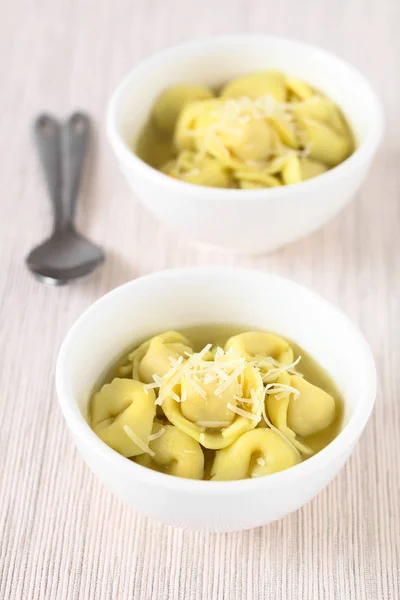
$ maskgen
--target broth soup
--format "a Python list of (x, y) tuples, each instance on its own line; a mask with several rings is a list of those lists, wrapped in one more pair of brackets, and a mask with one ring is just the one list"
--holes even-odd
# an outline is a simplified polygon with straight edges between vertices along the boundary
[(221, 481), (260, 477), (289, 468), (320, 451), (339, 434), (343, 419), (343, 398), (327, 372), (305, 351), (296, 344), (273, 333), (226, 326), (197, 326), (185, 330), (164, 332), (144, 341), (115, 361), (95, 390), (90, 402), (90, 421), (92, 429), (109, 446), (127, 458), (145, 467), (180, 477)]
[(322, 174), (346, 160), (354, 152), (355, 144), (351, 129), (339, 106), (326, 96), (306, 83), (278, 71), (271, 70), (247, 74), (232, 80), (217, 89), (196, 85), (177, 85), (164, 90), (156, 100), (149, 119), (139, 136), (135, 149), (138, 156), (151, 166), (176, 179), (202, 186), (251, 190), (276, 187), (302, 182)]

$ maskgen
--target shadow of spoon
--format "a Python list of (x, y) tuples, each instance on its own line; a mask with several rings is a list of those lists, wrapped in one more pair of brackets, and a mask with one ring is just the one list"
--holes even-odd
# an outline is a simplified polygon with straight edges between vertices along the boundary
[(76, 231), (73, 222), (89, 134), (89, 118), (81, 113), (75, 113), (67, 121), (63, 129), (53, 117), (46, 115), (41, 115), (34, 124), (34, 136), (40, 159), (42, 164), (53, 209), (54, 220), (53, 233), (45, 242), (33, 249), (26, 259), (26, 263), (31, 272), (42, 282), (57, 285), (61, 285), (88, 274), (104, 261), (104, 251)]

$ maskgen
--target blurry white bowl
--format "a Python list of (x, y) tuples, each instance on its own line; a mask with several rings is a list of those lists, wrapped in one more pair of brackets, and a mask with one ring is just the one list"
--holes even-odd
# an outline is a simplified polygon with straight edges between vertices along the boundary
[[(218, 267), (200, 267), (165, 271), (132, 281), (105, 295), (83, 314), (69, 332), (60, 350), (56, 372), (56, 385), (61, 408), (75, 443), (82, 457), (99, 480), (118, 497), (136, 509), (168, 524), (212, 532), (239, 530), (258, 526), (277, 519), (299, 508), (324, 488), (342, 467), (351, 453), (368, 420), (373, 407), (376, 391), (376, 376), (374, 362), (364, 338), (346, 316), (321, 297), (291, 281), (272, 275), (250, 270)], [(88, 401), (94, 386), (123, 350), (152, 335), (167, 329), (182, 328), (200, 324), (228, 324), (273, 331), (294, 340), (326, 368), (343, 394), (345, 402), (344, 427), (338, 437), (321, 452), (302, 463), (285, 471), (256, 479), (227, 482), (193, 481), (156, 472), (129, 461), (105, 445), (90, 428), (87, 422)]]
[[(199, 242), (243, 253), (261, 253), (295, 240), (317, 229), (337, 213), (355, 194), (365, 177), (382, 136), (383, 119), (381, 106), (366, 79), (350, 64), (321, 49), (302, 43), (282, 38), (258, 35), (236, 35), (211, 38), (184, 44), (163, 51), (142, 62), (128, 74), (113, 94), (108, 107), (107, 122), (108, 137), (121, 169), (138, 199), (157, 217), (168, 226)], [(275, 68), (309, 82), (339, 104), (351, 125), (357, 140), (357, 148), (353, 155), (336, 168), (311, 180), (294, 185), (255, 191), (210, 188), (182, 182), (169, 177), (150, 167), (133, 153), (138, 135), (149, 115), (153, 102), (161, 91), (174, 84), (202, 84), (214, 86), (239, 75), (267, 68)]]

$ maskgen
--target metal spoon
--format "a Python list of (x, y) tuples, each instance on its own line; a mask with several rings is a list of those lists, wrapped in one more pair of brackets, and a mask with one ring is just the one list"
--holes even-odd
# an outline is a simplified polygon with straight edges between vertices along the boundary
[(32, 250), (26, 260), (27, 265), (33, 274), (43, 282), (58, 285), (64, 284), (71, 280), (88, 274), (104, 261), (104, 251), (79, 234), (74, 228), (73, 221), (89, 132), (89, 118), (81, 113), (75, 113), (67, 121), (63, 130), (55, 119), (48, 115), (41, 115), (34, 124), (34, 136), (40, 159), (42, 164), (53, 209), (54, 219), (53, 232), (50, 238)]

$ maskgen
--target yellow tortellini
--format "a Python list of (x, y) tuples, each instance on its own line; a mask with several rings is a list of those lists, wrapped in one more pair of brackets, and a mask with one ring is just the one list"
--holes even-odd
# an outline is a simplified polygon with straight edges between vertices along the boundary
[[(229, 100), (215, 99), (188, 105), (182, 113), (177, 125), (174, 142), (179, 153), (178, 159), (187, 148), (196, 151), (201, 155), (205, 153), (220, 161), (223, 166), (232, 168), (247, 164), (243, 161), (251, 161), (264, 160), (276, 153), (279, 143), (279, 137), (273, 127), (265, 120), (250, 118), (237, 122), (231, 127), (220, 128), (221, 121), (227, 118), (226, 114), (231, 110), (234, 115), (235, 110), (233, 101)], [(228, 118), (234, 119), (233, 115)]]
[(293, 351), (289, 343), (285, 340), (271, 333), (259, 332), (246, 332), (227, 339), (225, 346), (226, 351), (232, 350), (245, 357), (247, 361), (252, 363), (256, 362), (257, 366), (263, 374), (274, 367), (274, 362), (278, 362), (284, 364), (289, 364), (293, 362)]
[(285, 163), (282, 169), (282, 178), (284, 183), (287, 184), (298, 183), (302, 181), (302, 174), (300, 160), (296, 155), (291, 155)]
[(171, 367), (171, 360), (178, 359), (186, 353), (192, 354), (193, 352), (188, 340), (178, 332), (171, 331), (152, 338), (144, 343), (136, 350), (131, 354), (129, 358), (132, 363), (133, 374), (133, 378), (146, 383), (152, 383), (154, 380), (154, 375), (161, 377), (165, 375)]
[(339, 134), (333, 129), (324, 123), (319, 121), (307, 118), (299, 117), (299, 122), (303, 131), (307, 146), (307, 153), (310, 158), (322, 163), (328, 167), (333, 167), (344, 161), (351, 154), (352, 150), (351, 140)]
[(301, 457), (298, 451), (282, 437), (271, 429), (261, 428), (245, 433), (228, 447), (217, 451), (212, 467), (211, 476), (212, 480), (236, 480), (267, 475), (284, 470), (301, 462)]
[(174, 153), (174, 146), (173, 141), (170, 136), (166, 135), (161, 131), (151, 122), (148, 122), (139, 135), (137, 143), (137, 152), (145, 162), (154, 168), (161, 169), (170, 159), (170, 158)]
[(338, 434), (341, 417), (341, 399), (333, 384), (321, 367), (305, 353), (304, 374), (300, 371), (302, 357), (300, 348), (274, 333), (258, 331), (219, 333), (210, 327), (198, 333), (196, 328), (189, 332), (167, 331), (149, 339), (128, 354), (111, 369), (103, 384), (90, 400), (90, 425), (103, 442), (122, 455), (145, 467), (170, 475), (192, 479), (230, 480), (265, 476), (294, 466), (325, 447)]
[(204, 455), (199, 443), (189, 436), (174, 426), (161, 423), (155, 423), (152, 435), (162, 434), (149, 442), (149, 447), (153, 454), (143, 454), (134, 459), (137, 463), (152, 469), (180, 477), (192, 479), (202, 479), (204, 472)]
[[(238, 125), (230, 131), (216, 133), (215, 135), (218, 145), (227, 151), (232, 162), (234, 164), (235, 159), (239, 161), (255, 161), (266, 160), (275, 153), (278, 146), (278, 137), (273, 128), (271, 128), (268, 122), (255, 119), (251, 119), (248, 121)], [(205, 146), (206, 151), (209, 151), (209, 145), (212, 141), (216, 141), (211, 138), (210, 142), (206, 141)]]
[(298, 157), (295, 155), (290, 155), (287, 159), (282, 168), (281, 175), (284, 184), (289, 184), (301, 182), (314, 177), (327, 171), (327, 167), (320, 162), (309, 158)]
[(177, 158), (170, 160), (163, 166), (162, 171), (170, 176), (189, 183), (202, 184), (212, 187), (217, 187), (224, 188), (231, 187), (232, 179), (228, 169), (222, 165), (216, 159), (211, 156), (203, 155), (203, 156), (190, 151), (186, 151)]
[(173, 142), (177, 151), (192, 150), (196, 150), (196, 144), (198, 140), (198, 135), (199, 131), (205, 130), (213, 125), (218, 121), (220, 110), (223, 105), (220, 100), (216, 99), (200, 101), (187, 104), (183, 109), (178, 120), (174, 133)]
[[(268, 394), (266, 398), (266, 409), (272, 424), (288, 438), (297, 449), (306, 454), (312, 454), (311, 449), (301, 440), (306, 436), (319, 432), (331, 425), (335, 417), (335, 401), (333, 397), (320, 388), (308, 382), (302, 377), (282, 373), (277, 380), (277, 393)], [(285, 390), (285, 386), (290, 386), (291, 390)]]
[(186, 104), (199, 100), (207, 99), (212, 97), (213, 93), (209, 88), (202, 86), (175, 86), (164, 91), (158, 98), (154, 105), (152, 113), (152, 118), (155, 125), (162, 131), (172, 135), (174, 131), (179, 115)]
[(280, 185), (279, 181), (276, 181), (275, 178), (271, 177), (269, 178), (268, 179), (269, 185), (266, 185), (260, 182), (245, 178), (241, 179), (239, 183), (239, 187), (242, 189), (253, 190), (260, 189), (264, 189), (267, 187), (276, 187), (280, 186)]
[(304, 82), (298, 79), (294, 78), (286, 77), (286, 85), (290, 94), (291, 92), (296, 98), (296, 99), (305, 101), (313, 97), (314, 93), (312, 89)]
[[(284, 144), (287, 148), (283, 154), (284, 155), (288, 153), (290, 154), (290, 149), (300, 150), (302, 145), (300, 136), (296, 127), (296, 123), (285, 114), (278, 114), (269, 116), (268, 121), (278, 134), (278, 138), (282, 144)], [(282, 150), (281, 146), (278, 150)], [(277, 153), (279, 156), (279, 151)]]
[(327, 171), (327, 167), (321, 163), (308, 158), (299, 158), (301, 172), (302, 180), (310, 179)]
[(310, 119), (324, 124), (331, 128), (339, 134), (348, 135), (349, 131), (345, 121), (338, 108), (332, 101), (325, 97), (319, 96), (313, 96), (308, 102), (298, 103), (293, 109), (293, 111), (295, 118), (301, 117), (305, 119)]
[(155, 393), (151, 390), (146, 390), (143, 384), (135, 380), (115, 378), (112, 382), (103, 386), (101, 390), (93, 395), (91, 402), (91, 425), (96, 434), (109, 446), (124, 456), (132, 457), (144, 452), (128, 434), (132, 431), (142, 442), (147, 443), (147, 439), (151, 432), (156, 409), (155, 404)]
[[(211, 449), (223, 448), (229, 445), (244, 432), (255, 428), (261, 418), (261, 410), (263, 398), (263, 388), (261, 376), (257, 369), (248, 365), (243, 370), (240, 376), (231, 381), (229, 387), (217, 382), (206, 383), (202, 380), (197, 381), (192, 379), (188, 380), (183, 376), (177, 398), (170, 395), (166, 397), (163, 403), (163, 410), (169, 421), (199, 442), (206, 448)], [(245, 412), (245, 416), (234, 412), (235, 408)], [(241, 400), (237, 399), (239, 387), (241, 382)], [(218, 394), (218, 387), (225, 388)], [(186, 396), (181, 397), (186, 391)]]
[[(183, 375), (181, 379), (180, 388), (180, 395), (186, 399), (181, 404), (181, 412), (184, 418), (201, 427), (215, 428), (227, 427), (232, 423), (235, 418), (235, 413), (229, 410), (228, 406), (236, 392), (237, 380), (232, 380), (226, 388), (217, 395), (215, 393), (218, 385), (214, 382), (206, 383), (200, 380), (199, 386), (193, 387), (193, 381), (190, 377)], [(223, 423), (219, 427), (218, 423)], [(233, 401), (234, 405), (237, 402)]]
[(285, 79), (283, 74), (277, 71), (265, 71), (240, 77), (231, 81), (222, 88), (221, 97), (234, 98), (238, 98), (247, 97), (254, 100), (262, 96), (270, 95), (278, 102), (285, 102), (287, 97), (287, 89), (285, 83)]
[(278, 157), (272, 161), (266, 166), (262, 163), (254, 161), (250, 166), (243, 163), (234, 166), (233, 176), (239, 181), (239, 186), (243, 189), (253, 189), (271, 187), (277, 187), (282, 185), (282, 180), (279, 175), (283, 168), (287, 160), (287, 157)]
[(218, 91), (202, 86), (174, 86), (164, 91), (155, 102), (150, 118), (138, 140), (135, 151), (146, 162), (171, 177), (192, 184), (213, 187), (255, 190), (299, 183), (320, 175), (347, 159), (355, 149), (354, 140), (350, 127), (340, 109), (333, 101), (303, 81), (273, 70), (243, 75), (228, 82)]
[(335, 415), (335, 402), (333, 397), (318, 387), (306, 381), (304, 378), (296, 376), (290, 376), (290, 385), (299, 391), (299, 396), (289, 402), (287, 414), (287, 422), (290, 428), (299, 435), (304, 436), (310, 435), (328, 427), (334, 419)]

